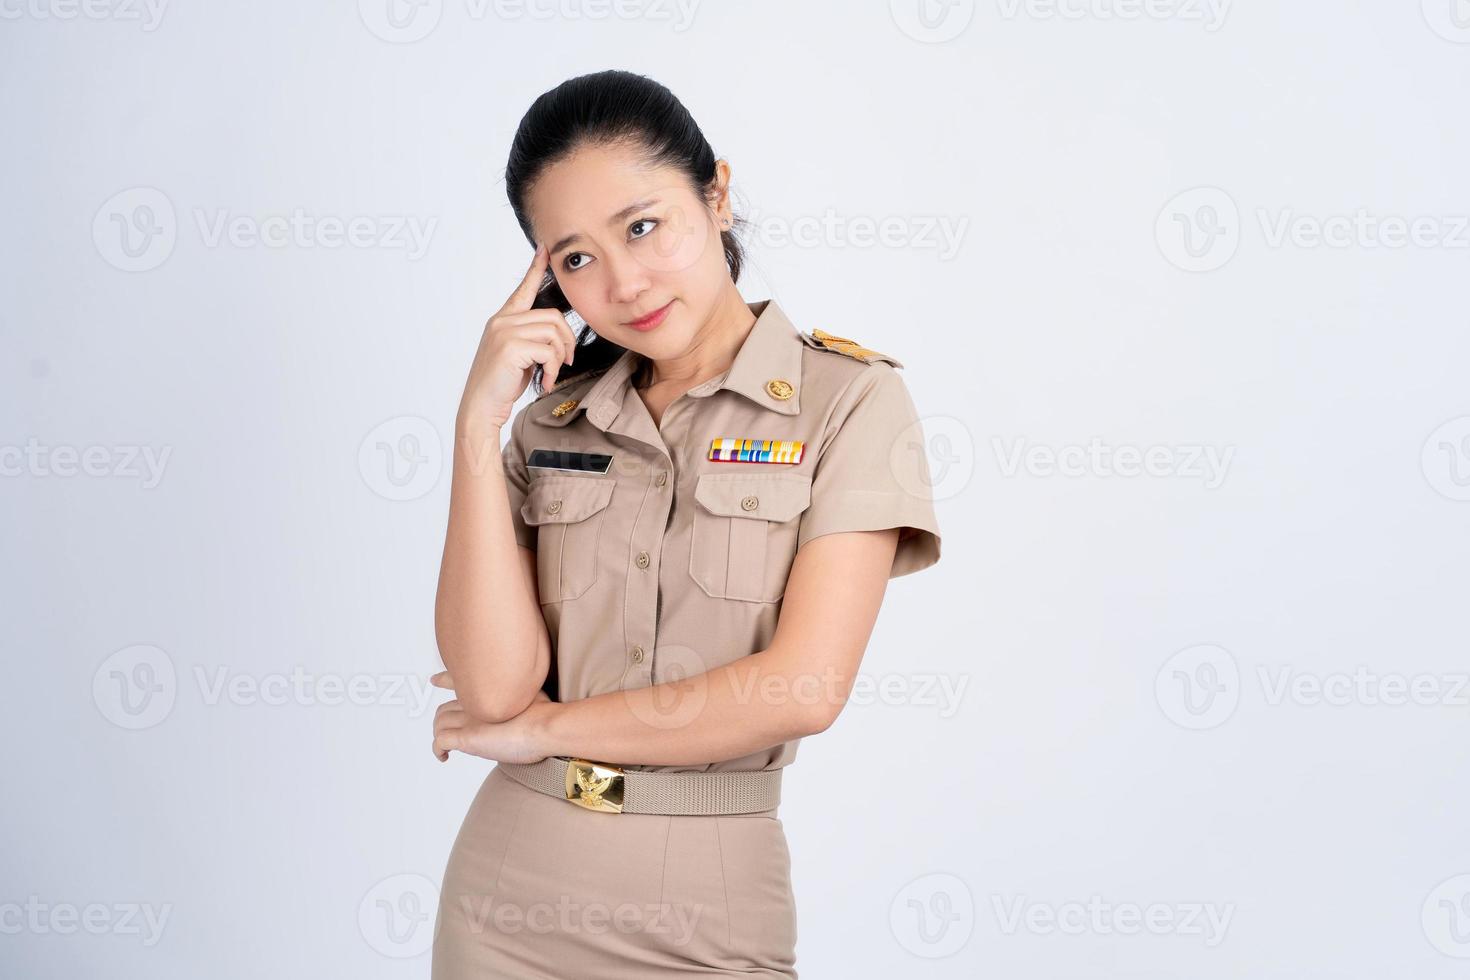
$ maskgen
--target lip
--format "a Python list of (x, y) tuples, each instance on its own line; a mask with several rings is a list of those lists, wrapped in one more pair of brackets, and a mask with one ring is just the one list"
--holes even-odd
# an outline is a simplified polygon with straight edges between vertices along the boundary
[(672, 300), (662, 307), (639, 319), (627, 322), (626, 325), (633, 329), (643, 331), (651, 330), (663, 321), (672, 305)]

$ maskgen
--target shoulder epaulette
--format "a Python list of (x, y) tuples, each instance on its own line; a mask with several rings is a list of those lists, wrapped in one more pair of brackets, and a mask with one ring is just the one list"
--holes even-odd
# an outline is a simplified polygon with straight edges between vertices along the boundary
[(884, 361), (900, 369), (903, 365), (893, 356), (866, 347), (854, 340), (834, 335), (815, 328), (812, 332), (801, 332), (802, 338), (811, 346), (845, 355), (866, 363), (872, 363), (876, 361)]

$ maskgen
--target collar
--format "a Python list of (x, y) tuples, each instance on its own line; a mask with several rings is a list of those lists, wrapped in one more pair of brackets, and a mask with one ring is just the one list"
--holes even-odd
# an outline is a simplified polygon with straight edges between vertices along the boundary
[[(731, 365), (725, 372), (690, 389), (687, 394), (693, 397), (706, 397), (722, 389), (733, 391), (765, 409), (784, 415), (797, 415), (800, 409), (802, 355), (805, 345), (795, 327), (773, 300), (768, 299), (747, 305), (756, 318)], [(572, 409), (557, 417), (547, 412), (533, 419), (541, 425), (565, 426), (582, 411), (597, 428), (606, 430), (620, 413), (631, 390), (630, 380), (644, 357), (628, 349), (605, 370)], [(767, 388), (768, 383), (776, 380), (787, 382), (793, 391), (788, 399), (775, 398)]]

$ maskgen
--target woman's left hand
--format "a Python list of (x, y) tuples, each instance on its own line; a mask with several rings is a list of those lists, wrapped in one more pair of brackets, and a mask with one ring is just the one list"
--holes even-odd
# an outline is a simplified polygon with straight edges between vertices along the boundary
[[(525, 764), (542, 761), (548, 754), (537, 747), (532, 717), (543, 703), (551, 703), (544, 690), (538, 692), (532, 703), (518, 715), (504, 722), (490, 723), (477, 720), (468, 714), (456, 698), (437, 707), (434, 722), (433, 752), (440, 761), (446, 761), (451, 750), (499, 762)], [(453, 679), (448, 671), (442, 671), (429, 678), (434, 686), (454, 691)]]

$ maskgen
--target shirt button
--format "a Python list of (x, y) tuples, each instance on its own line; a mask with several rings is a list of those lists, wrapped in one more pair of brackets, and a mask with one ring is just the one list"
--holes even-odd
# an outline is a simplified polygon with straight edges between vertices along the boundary
[(548, 512), (554, 514), (559, 513), (562, 503), (563, 502), (559, 499), (551, 501), (548, 505)]
[(655, 481), (657, 486), (661, 487), (665, 485), (667, 481), (667, 473), (660, 472), (657, 476)]
[(741, 501), (741, 506), (744, 510), (749, 511), (756, 509), (758, 505), (758, 497), (754, 495), (744, 497)]
[(642, 664), (644, 657), (644, 652), (642, 646), (635, 646), (631, 652), (631, 658), (634, 664)]
[(650, 557), (648, 551), (640, 551), (636, 558), (636, 564), (641, 568), (647, 568), (650, 563)]

